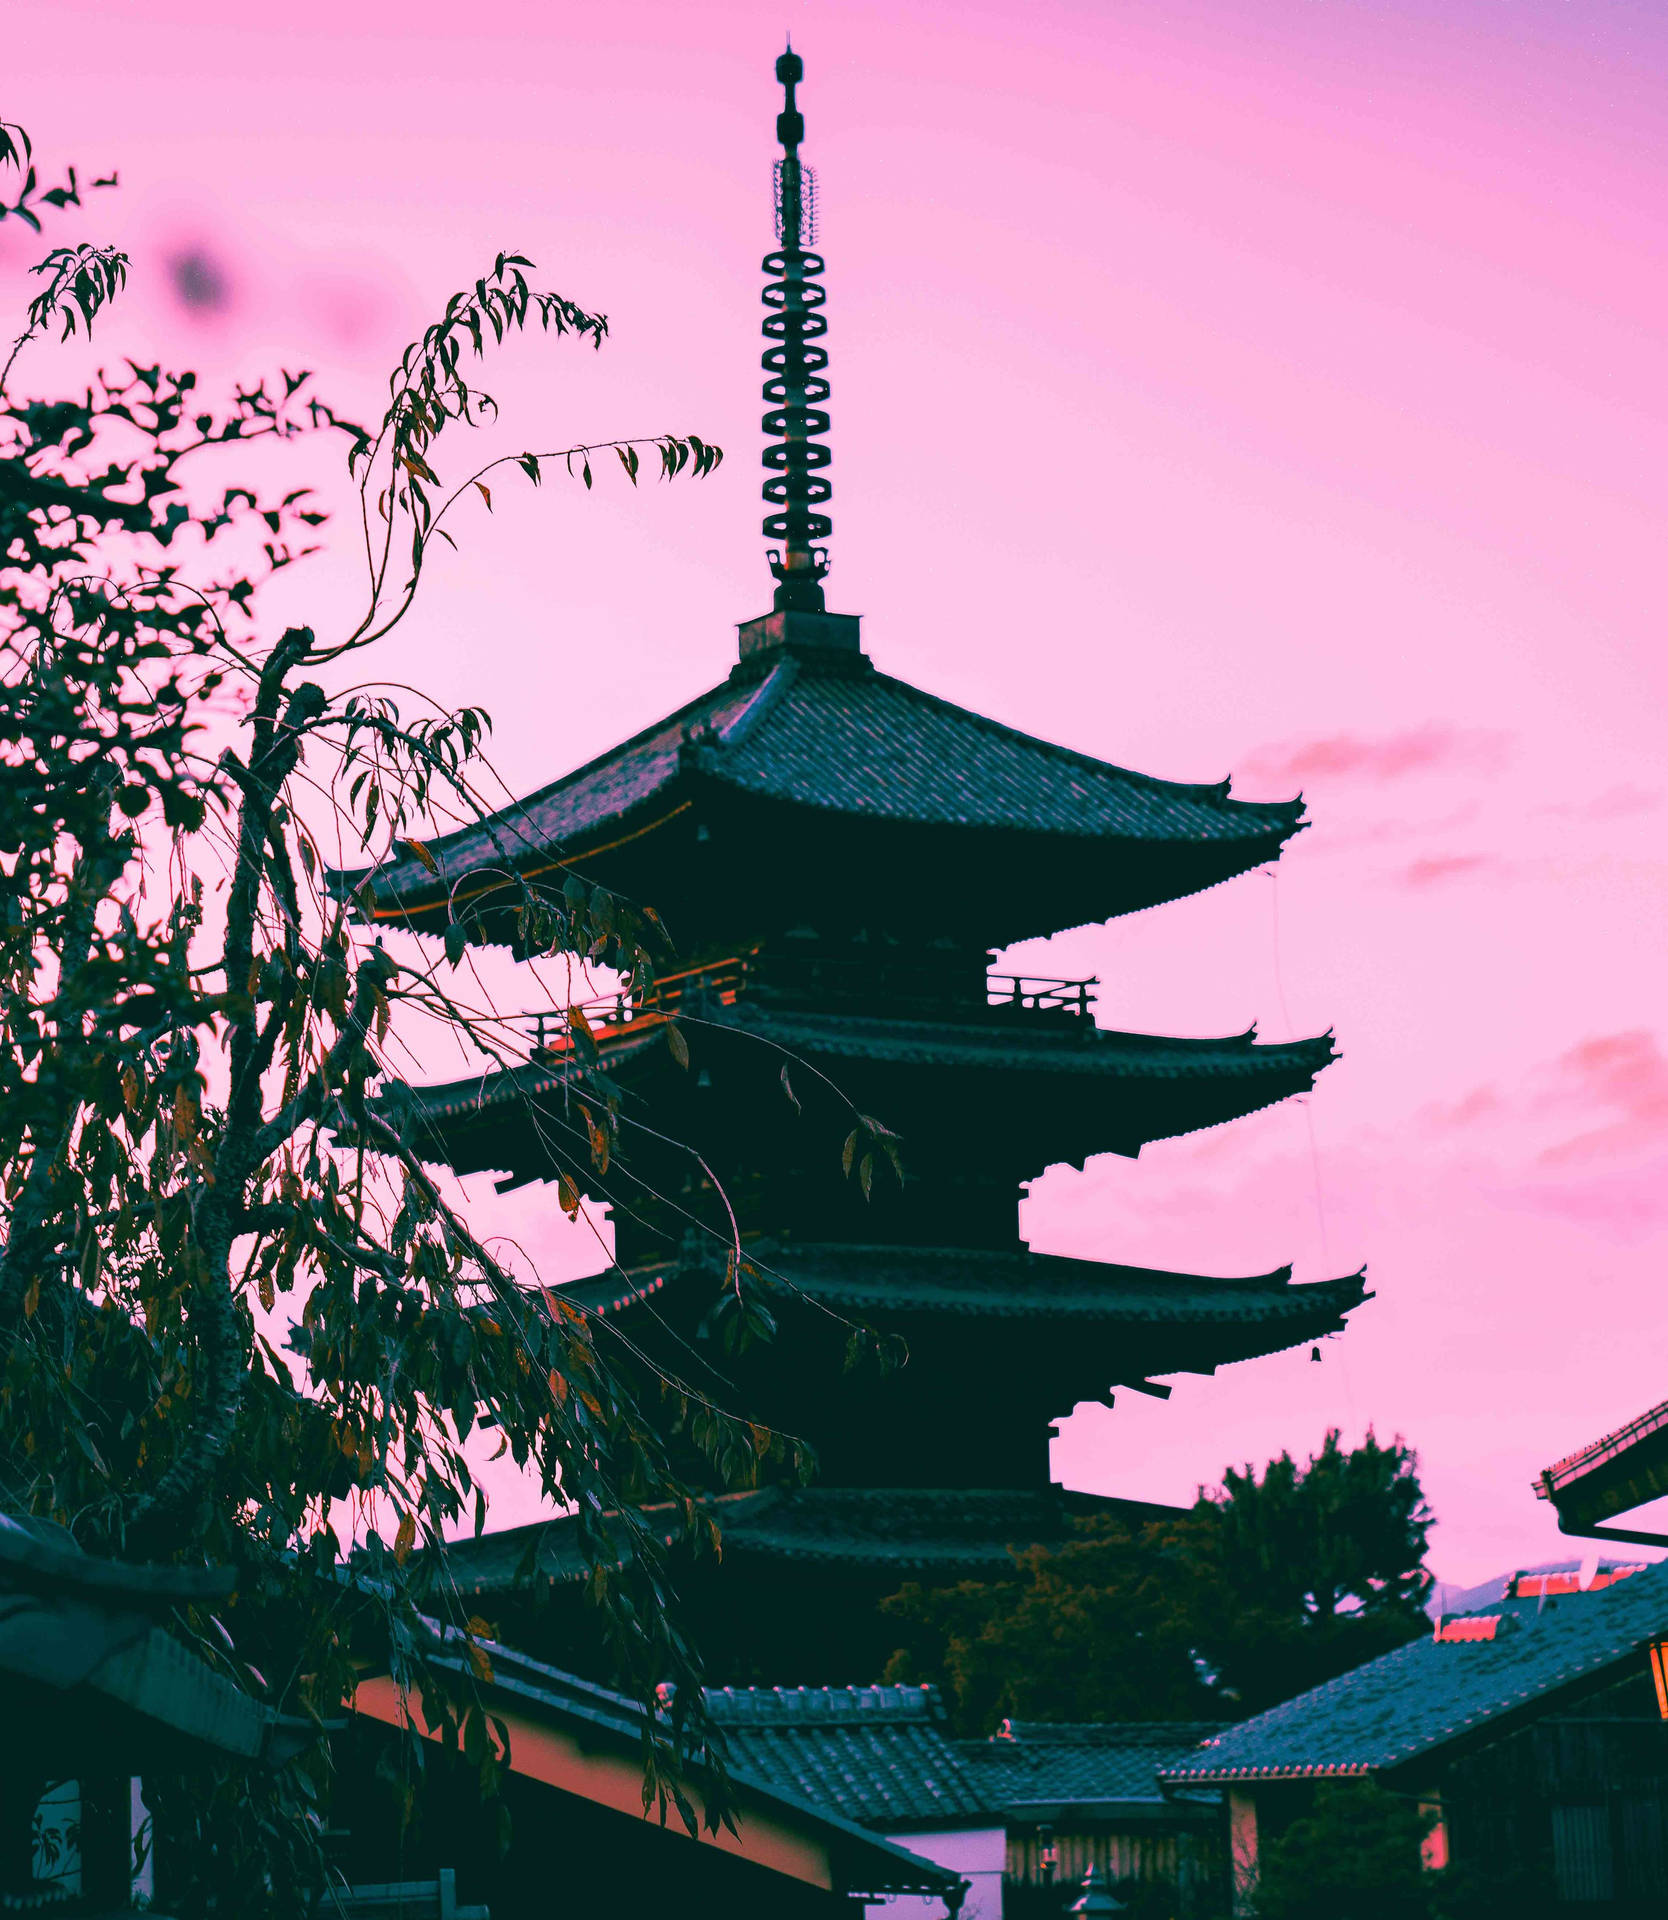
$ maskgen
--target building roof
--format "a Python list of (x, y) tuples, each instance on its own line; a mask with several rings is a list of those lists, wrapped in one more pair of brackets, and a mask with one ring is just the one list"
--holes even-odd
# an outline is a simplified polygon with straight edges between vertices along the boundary
[(1105, 1029), (1086, 1022), (1034, 1026), (855, 1017), (842, 1014), (782, 1013), (742, 997), (724, 1011), (724, 1023), (792, 1053), (945, 1068), (1014, 1070), (1142, 1082), (1265, 1080), (1271, 1083), (1257, 1104), (1267, 1104), (1293, 1090), (1307, 1090), (1320, 1070), (1337, 1056), (1331, 1033), (1289, 1043), (1260, 1043), (1255, 1028), (1220, 1038), (1178, 1038)]
[[(1141, 1502), (1066, 1492), (1060, 1488), (1004, 1490), (834, 1488), (769, 1488), (717, 1497), (706, 1504), (722, 1530), (725, 1565), (756, 1559), (818, 1564), (834, 1568), (886, 1570), (903, 1579), (916, 1572), (989, 1578), (1013, 1571), (1012, 1549), (1066, 1543), (1075, 1518), (1101, 1516), (1140, 1523), (1174, 1517), (1175, 1510)], [(560, 1584), (583, 1579), (587, 1570), (576, 1516), (565, 1515), (452, 1543), (446, 1548), (450, 1576), (466, 1594), (509, 1593), (524, 1582)], [(683, 1533), (681, 1513), (667, 1506), (664, 1539), (669, 1544)]]
[[(1277, 1329), (1282, 1345), (1319, 1336), (1341, 1326), (1344, 1316), (1368, 1298), (1364, 1274), (1294, 1286), (1290, 1267), (1245, 1279), (1191, 1275), (1028, 1252), (843, 1244), (761, 1244), (750, 1251), (758, 1283), (767, 1294), (777, 1285), (841, 1313), (918, 1312), (1003, 1320), (1060, 1319), (1081, 1323)], [(714, 1275), (706, 1264), (673, 1262), (566, 1283), (559, 1291), (603, 1318), (618, 1318), (641, 1306), (663, 1307), (666, 1293), (692, 1281), (710, 1286)]]
[(1506, 1622), (1488, 1638), (1421, 1638), (1208, 1740), (1194, 1757), (1165, 1766), (1161, 1778), (1174, 1784), (1369, 1774), (1401, 1765), (1488, 1730), (1507, 1731), (1513, 1717), (1564, 1687), (1594, 1679), (1621, 1663), (1643, 1658), (1648, 1641), (1668, 1631), (1668, 1565), (1649, 1568), (1596, 1592), (1504, 1603), (1488, 1615)]
[[(1030, 1076), (1058, 1106), (1058, 1122), (1083, 1138), (1082, 1151), (1136, 1154), (1148, 1142), (1224, 1123), (1311, 1089), (1317, 1075), (1338, 1056), (1330, 1034), (1291, 1043), (1259, 1044), (1254, 1030), (1220, 1039), (1181, 1039), (1117, 1032), (1074, 1021), (1070, 1032), (1044, 1020), (1028, 1031), (1015, 1025), (779, 1013), (742, 998), (729, 1005), (702, 1006), (700, 1045), (757, 1041), (770, 1057), (830, 1062), (849, 1074), (854, 1063), (876, 1068), (965, 1074), (968, 1098), (1010, 1100), (1017, 1081)], [(400, 1096), (419, 1130), (412, 1137), (420, 1153), (440, 1152), (461, 1171), (503, 1164), (505, 1146), (496, 1121), (563, 1097), (573, 1069), (560, 1057), (409, 1090)], [(650, 1016), (595, 1030), (603, 1064), (611, 1075), (664, 1072), (669, 1061), (661, 1018)], [(1004, 1076), (996, 1086), (985, 1075)]]
[[(419, 913), (472, 873), (547, 870), (564, 858), (582, 859), (626, 830), (660, 819), (698, 783), (758, 799), (850, 818), (934, 827), (996, 830), (1149, 847), (1214, 845), (1232, 853), (1234, 872), (1271, 858), (1302, 824), (1302, 802), (1248, 803), (1231, 799), (1228, 784), (1194, 785), (1157, 780), (1021, 733), (869, 668), (863, 655), (835, 668), (786, 653), (775, 658), (761, 678), (744, 664), (717, 687), (593, 761), (495, 814), (488, 825), (463, 829), (428, 842), (439, 876), (414, 856), (380, 870), (375, 881), (380, 913)], [(342, 876), (349, 887), (364, 875)]]
[(313, 1729), (283, 1718), (206, 1663), (158, 1624), (178, 1607), (226, 1600), (236, 1585), (231, 1569), (148, 1565), (101, 1559), (84, 1552), (63, 1527), (31, 1517), (0, 1515), (0, 1698), (14, 1727), (27, 1727), (30, 1758), (45, 1772), (78, 1770), (93, 1753), (115, 1768), (195, 1766), (213, 1754), (280, 1764), (308, 1742)]
[[(525, 1726), (516, 1733), (508, 1765), (588, 1798), (618, 1797), (622, 1782), (616, 1758), (624, 1757), (635, 1771), (641, 1757), (646, 1712), (636, 1701), (499, 1643), (479, 1642), (470, 1658), (442, 1651), (434, 1664), (479, 1675), (479, 1656), (485, 1655), (488, 1676), (480, 1683), (506, 1709), (571, 1738), (561, 1779), (540, 1771), (535, 1738)], [(837, 1807), (801, 1794), (792, 1780), (757, 1769), (739, 1752), (728, 1769), (734, 1790), (734, 1811), (744, 1852), (752, 1822), (761, 1819), (809, 1832), (826, 1850), (835, 1875), (835, 1890), (872, 1895), (914, 1891), (942, 1897), (959, 1883), (958, 1875), (870, 1832)], [(400, 1725), (407, 1708), (385, 1676), (375, 1676), (363, 1683), (353, 1705), (366, 1715)], [(702, 1831), (689, 1836), (695, 1844), (726, 1844), (722, 1836)], [(617, 1757), (597, 1770), (592, 1788), (590, 1760), (596, 1752)], [(457, 1646), (462, 1640), (456, 1633), (443, 1636)], [(683, 1832), (676, 1822), (668, 1822), (666, 1831)]]
[(1048, 1723), (1008, 1719), (988, 1741), (966, 1743), (964, 1749), (987, 1787), (1008, 1810), (1113, 1805), (1166, 1804), (1158, 1769), (1184, 1760), (1201, 1742), (1224, 1731), (1220, 1722)]
[(876, 1686), (707, 1689), (707, 1709), (724, 1730), (733, 1760), (752, 1775), (781, 1783), (801, 1799), (877, 1830), (932, 1830), (986, 1824), (992, 1820), (992, 1803), (946, 1733), (942, 1704), (931, 1686)]
[(1574, 1558), (1536, 1563), (1467, 1588), (1434, 1580), (1426, 1596), (1425, 1613), (1448, 1618), (1485, 1611), (1503, 1601), (1519, 1597), (1536, 1598), (1544, 1591), (1555, 1595), (1611, 1584), (1614, 1578), (1636, 1572), (1645, 1562), (1635, 1558), (1623, 1561), (1603, 1557), (1593, 1564)]
[(1534, 1485), (1537, 1497), (1551, 1501), (1564, 1531), (1575, 1533), (1668, 1494), (1668, 1402), (1664, 1402), (1543, 1471)]

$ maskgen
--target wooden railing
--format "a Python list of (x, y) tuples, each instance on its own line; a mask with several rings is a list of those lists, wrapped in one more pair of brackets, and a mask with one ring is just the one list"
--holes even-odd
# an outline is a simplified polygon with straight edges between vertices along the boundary
[[(588, 1024), (601, 1035), (619, 1030), (647, 1016), (674, 1016), (687, 996), (710, 996), (723, 1006), (731, 1004), (757, 980), (776, 986), (775, 971), (754, 952), (728, 957), (661, 978), (647, 991), (637, 995), (627, 989), (575, 1003)], [(1066, 979), (1033, 976), (986, 975), (986, 1004), (989, 1009), (1060, 1015), (1091, 1021), (1098, 978)], [(832, 999), (851, 1001), (871, 997), (842, 990), (844, 977), (855, 985), (872, 983), (877, 1012), (890, 1002), (910, 1002), (913, 1013), (940, 1016), (948, 1010), (944, 993), (905, 992), (872, 964), (819, 956), (802, 991), (836, 986)], [(565, 1009), (549, 1009), (520, 1016), (535, 1049), (562, 1053), (569, 1045), (570, 1013)]]
[[(734, 956), (659, 978), (648, 991), (637, 996), (627, 990), (574, 1003), (591, 1028), (612, 1032), (648, 1015), (664, 1016), (674, 1014), (686, 995), (711, 994), (722, 1005), (732, 1004), (745, 987), (754, 956), (749, 954)], [(535, 1048), (547, 1051), (563, 1051), (569, 1044), (570, 1015), (567, 1010), (551, 1009), (521, 1016)]]

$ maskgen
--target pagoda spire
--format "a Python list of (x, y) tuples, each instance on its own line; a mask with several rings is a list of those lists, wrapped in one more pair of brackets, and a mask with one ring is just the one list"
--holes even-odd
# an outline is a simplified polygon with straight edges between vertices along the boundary
[(832, 455), (823, 440), (831, 422), (822, 407), (829, 395), (826, 351), (819, 343), (826, 330), (822, 257), (809, 249), (816, 237), (815, 173), (798, 158), (805, 124), (796, 104), (796, 88), (803, 77), (803, 63), (790, 44), (774, 68), (785, 91), (785, 107), (776, 120), (782, 152), (774, 167), (777, 250), (764, 257), (767, 349), (761, 361), (767, 378), (761, 391), (770, 408), (761, 422), (769, 440), (762, 459), (768, 475), (762, 496), (773, 510), (762, 521), (765, 537), (782, 544), (769, 552), (777, 612), (824, 612), (822, 581), (828, 569), (827, 549), (815, 543), (828, 539), (833, 523), (822, 509), (833, 493), (826, 471)]

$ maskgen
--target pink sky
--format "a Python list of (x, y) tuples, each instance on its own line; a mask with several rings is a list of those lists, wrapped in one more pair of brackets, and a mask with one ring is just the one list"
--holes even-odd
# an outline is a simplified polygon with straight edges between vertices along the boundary
[[(299, 0), (258, 25), (222, 0), (11, 0), (3, 114), (29, 123), (42, 154), (123, 171), (124, 191), (85, 226), (136, 251), (132, 303), (104, 350), (159, 351), (221, 373), (301, 362), (366, 411), (403, 342), (501, 246), (530, 253), (546, 283), (612, 316), (607, 348), (517, 347), (491, 381), (512, 423), (495, 448), (672, 427), (718, 439), (731, 459), (700, 488), (501, 495), (382, 671), (493, 710), (500, 770), (523, 790), (609, 745), (723, 674), (735, 623), (768, 603), (758, 524), (758, 260), (767, 245), (774, 60), (786, 24), (808, 63), (802, 98), (824, 201), (835, 450), (833, 607), (862, 613), (878, 665), (1025, 729), (1157, 774), (1309, 796), (1314, 823), (1279, 868), (1188, 902), (1021, 950), (1028, 969), (1101, 975), (1103, 1021), (1172, 1033), (1337, 1031), (1344, 1054), (1309, 1103), (1039, 1183), (1024, 1224), (1037, 1249), (1232, 1272), (1293, 1260), (1305, 1279), (1368, 1265), (1377, 1296), (1315, 1367), (1302, 1351), (1075, 1416), (1054, 1456), (1068, 1485), (1178, 1500), (1231, 1463), (1375, 1425), (1421, 1449), (1443, 1577), (1467, 1581), (1565, 1549), (1528, 1485), (1538, 1467), (1668, 1394), (1662, 1291), (1668, 1231), (1662, 616), (1668, 27), (1656, 5), (1564, 0), (1125, 0), (1125, 4), (503, 4), (490, 9)], [(589, 1263), (537, 1188), (487, 1205), (558, 1274)], [(328, 626), (353, 585), (347, 540), (268, 607)], [(191, 256), (218, 306), (188, 309), (166, 264)], [(11, 225), (0, 238), (8, 285), (35, 248)]]

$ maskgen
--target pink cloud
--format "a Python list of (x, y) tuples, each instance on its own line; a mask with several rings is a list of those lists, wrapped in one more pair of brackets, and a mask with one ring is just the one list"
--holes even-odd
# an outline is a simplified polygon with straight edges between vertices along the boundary
[(1481, 1124), (1497, 1120), (1505, 1113), (1505, 1103), (1494, 1087), (1483, 1086), (1475, 1089), (1455, 1102), (1436, 1103), (1424, 1109), (1420, 1116), (1426, 1131), (1433, 1133), (1467, 1130)]
[(1624, 783), (1587, 800), (1558, 803), (1542, 808), (1546, 814), (1586, 821), (1604, 821), (1654, 811), (1661, 806), (1663, 797), (1662, 792)]
[(1668, 1138), (1668, 1059), (1654, 1035), (1642, 1028), (1587, 1039), (1558, 1058), (1540, 1104), (1554, 1112), (1577, 1106), (1606, 1113), (1606, 1120), (1547, 1149), (1540, 1158), (1550, 1164), (1642, 1150)]
[(1487, 729), (1460, 729), (1434, 723), (1379, 737), (1345, 733), (1259, 749), (1244, 763), (1245, 778), (1263, 783), (1354, 780), (1381, 783), (1435, 771), (1496, 769), (1507, 757), (1510, 735)]
[(1560, 1219), (1616, 1242), (1628, 1243), (1642, 1241), (1668, 1227), (1668, 1161), (1658, 1158), (1634, 1167), (1608, 1170), (1587, 1178), (1532, 1180), (1491, 1194), (1496, 1203)]
[(1402, 884), (1415, 889), (1432, 887), (1463, 876), (1474, 876), (1490, 871), (1503, 873), (1508, 870), (1506, 863), (1491, 855), (1436, 855), (1419, 858), (1400, 871), (1397, 877)]

